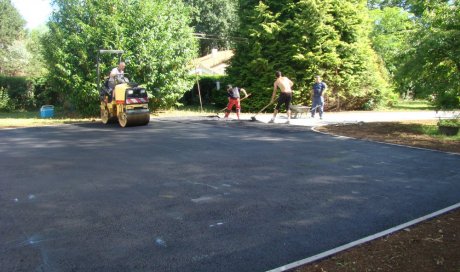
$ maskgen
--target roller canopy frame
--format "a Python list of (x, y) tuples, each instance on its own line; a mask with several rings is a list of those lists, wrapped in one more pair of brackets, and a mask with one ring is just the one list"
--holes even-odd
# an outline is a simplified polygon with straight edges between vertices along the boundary
[(104, 50), (103, 49), (99, 50), (99, 53), (102, 54), (123, 54), (124, 52), (124, 50)]
[(99, 51), (98, 49), (97, 60), (97, 89), (100, 90), (100, 67), (99, 69), (100, 61), (100, 55), (103, 54), (118, 54), (118, 62), (121, 62), (121, 56), (124, 52), (124, 50), (112, 50), (100, 49)]

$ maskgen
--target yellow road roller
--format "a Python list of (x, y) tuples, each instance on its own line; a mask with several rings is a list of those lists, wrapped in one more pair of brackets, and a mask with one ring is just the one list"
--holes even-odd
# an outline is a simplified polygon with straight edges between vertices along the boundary
[(148, 106), (148, 97), (145, 88), (141, 87), (133, 83), (122, 83), (116, 85), (113, 91), (109, 92), (106, 92), (101, 101), (100, 107), (102, 123), (106, 124), (114, 122), (117, 120), (121, 127), (146, 125), (150, 122), (150, 114)]
[(100, 86), (100, 71), (99, 67), (101, 54), (118, 54), (119, 61), (121, 61), (122, 50), (99, 50), (97, 61), (97, 85), (99, 89), (100, 99), (100, 112), (102, 123), (106, 124), (116, 122), (117, 120), (121, 127), (147, 125), (150, 120), (150, 114), (148, 106), (148, 95), (146, 89), (135, 83), (130, 83), (128, 79), (124, 77), (124, 74), (120, 75), (115, 78), (107, 78), (103, 86)]

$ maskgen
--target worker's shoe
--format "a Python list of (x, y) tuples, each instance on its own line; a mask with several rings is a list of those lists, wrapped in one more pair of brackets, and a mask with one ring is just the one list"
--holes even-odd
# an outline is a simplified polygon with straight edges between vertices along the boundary
[(274, 119), (272, 119), (267, 123), (274, 123)]
[(289, 120), (285, 122), (287, 123), (285, 124), (290, 124), (290, 120)]

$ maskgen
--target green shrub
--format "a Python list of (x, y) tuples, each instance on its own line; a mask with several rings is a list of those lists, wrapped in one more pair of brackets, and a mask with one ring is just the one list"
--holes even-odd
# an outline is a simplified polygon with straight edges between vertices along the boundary
[[(14, 77), (0, 76), (1, 99), (2, 100), (0, 109), (4, 111), (19, 110), (19, 111), (30, 110), (35, 110), (43, 105), (57, 105), (61, 104), (59, 94), (56, 89), (51, 87), (49, 83), (45, 77)], [(8, 107), (6, 107), (6, 101), (8, 101)]]
[[(198, 78), (198, 84), (196, 82), (196, 77), (195, 79), (195, 83), (192, 89), (186, 92), (180, 100), (181, 103), (188, 106), (199, 105), (199, 93), (201, 93), (201, 97), (203, 105), (208, 105), (219, 108), (225, 106), (227, 102), (226, 87), (229, 84), (227, 76), (202, 76)], [(219, 82), (219, 91), (217, 88), (217, 82)], [(200, 88), (200, 92), (198, 92), (198, 85), (199, 83)]]
[(458, 114), (452, 118), (446, 119), (439, 119), (438, 123), (437, 124), (438, 126), (453, 127), (460, 127), (460, 114)]
[(0, 111), (7, 112), (11, 111), (12, 110), (12, 106), (10, 102), (10, 99), (8, 93), (6, 89), (2, 87), (0, 87)]
[(7, 93), (9, 98), (9, 103), (11, 107), (11, 110), (22, 110), (31, 109), (35, 107), (34, 94), (34, 86), (32, 82), (25, 77), (12, 77), (0, 76), (0, 87), (4, 89)]
[(61, 101), (60, 94), (56, 89), (51, 87), (46, 77), (32, 77), (34, 78), (29, 78), (29, 80), (33, 86), (34, 94), (34, 98), (35, 104), (37, 108), (41, 107), (43, 105), (62, 105)]
[(435, 98), (435, 103), (439, 108), (448, 109), (457, 109), (460, 105), (460, 96), (458, 92), (456, 91), (446, 91), (444, 92), (440, 92)]

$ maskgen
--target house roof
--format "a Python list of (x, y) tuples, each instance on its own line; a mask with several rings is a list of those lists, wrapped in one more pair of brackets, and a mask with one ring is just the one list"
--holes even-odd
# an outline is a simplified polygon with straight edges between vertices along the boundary
[(225, 75), (225, 69), (228, 65), (227, 63), (231, 58), (234, 54), (232, 50), (227, 50), (223, 51), (218, 51), (208, 55), (193, 60), (193, 65), (194, 67), (190, 74), (198, 74)]

